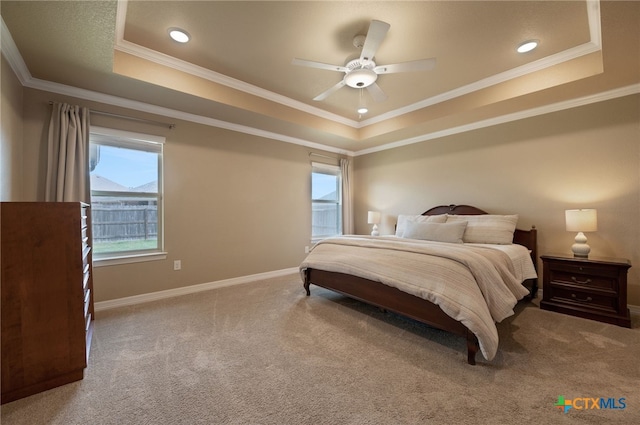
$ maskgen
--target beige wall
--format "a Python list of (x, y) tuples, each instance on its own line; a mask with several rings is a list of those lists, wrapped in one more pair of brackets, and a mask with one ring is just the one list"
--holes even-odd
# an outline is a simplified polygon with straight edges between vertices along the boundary
[[(102, 301), (140, 294), (297, 267), (304, 257), (304, 247), (310, 244), (311, 209), (310, 204), (310, 169), (309, 148), (187, 122), (177, 121), (175, 129), (112, 118), (92, 114), (92, 124), (165, 136), (164, 158), (165, 206), (165, 249), (168, 253), (167, 260), (94, 268), (95, 301)], [(25, 190), (29, 200), (42, 200), (44, 175), (44, 157), (51, 100), (72, 102), (98, 110), (123, 113), (132, 116), (133, 112), (25, 88)], [(176, 258), (182, 261), (182, 271), (173, 271), (173, 262)], [(168, 122), (173, 120), (153, 117)]]
[(22, 86), (3, 56), (1, 60), (0, 115), (0, 201), (22, 201), (22, 120)]
[(540, 253), (569, 253), (575, 235), (564, 230), (564, 209), (595, 207), (598, 211), (598, 232), (587, 234), (593, 255), (629, 258), (633, 264), (629, 274), (629, 304), (640, 305), (640, 96), (636, 95), (474, 131), (386, 151), (356, 157), (354, 166), (356, 226), (357, 233), (369, 233), (370, 229), (366, 222), (366, 210), (380, 210), (383, 214), (381, 233), (392, 233), (397, 214), (419, 214), (433, 206), (444, 204), (470, 204), (494, 213), (516, 213), (520, 214), (519, 227), (527, 228), (534, 224), (538, 229)]
[[(382, 233), (391, 233), (398, 213), (419, 213), (436, 204), (468, 203), (495, 213), (520, 213), (520, 227), (538, 226), (540, 253), (568, 252), (574, 235), (564, 230), (564, 209), (593, 206), (599, 213), (599, 231), (588, 235), (594, 254), (630, 258), (633, 265), (630, 274), (630, 304), (640, 305), (640, 123), (639, 96), (632, 96), (354, 158), (356, 233), (369, 233), (365, 212), (370, 209), (383, 211)], [(94, 269), (96, 302), (294, 267), (302, 260), (310, 234), (310, 174), (308, 148), (181, 121), (173, 131), (164, 127), (94, 115), (92, 124), (165, 136), (165, 245), (167, 260), (98, 268)], [(51, 100), (73, 102), (94, 109), (145, 117), (139, 113), (30, 89), (22, 90), (3, 60), (2, 91), (2, 153), (11, 150), (10, 172), (2, 167), (2, 187), (10, 187), (11, 200), (42, 200), (46, 136)], [(172, 271), (174, 259), (182, 259), (183, 271)]]

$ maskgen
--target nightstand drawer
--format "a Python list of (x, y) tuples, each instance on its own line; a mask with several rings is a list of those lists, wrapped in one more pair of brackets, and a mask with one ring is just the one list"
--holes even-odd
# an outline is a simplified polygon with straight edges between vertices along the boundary
[[(602, 289), (606, 289), (614, 291), (617, 289), (618, 275), (608, 277), (596, 274), (587, 274), (581, 270), (568, 270), (551, 268), (549, 271), (549, 276), (552, 283), (563, 283), (584, 287)], [(582, 269), (582, 267), (575, 267), (575, 269)]]
[(602, 294), (577, 290), (569, 287), (551, 285), (548, 300), (557, 303), (564, 303), (576, 306), (578, 305), (601, 310), (613, 313), (617, 313), (617, 306), (618, 300), (616, 294), (609, 296)]
[(583, 260), (578, 263), (572, 262), (567, 262), (563, 263), (559, 262), (550, 262), (550, 269), (558, 271), (565, 271), (570, 273), (579, 274), (593, 275), (614, 278), (618, 276), (619, 272), (619, 267), (610, 264), (594, 263), (589, 263), (588, 260)]

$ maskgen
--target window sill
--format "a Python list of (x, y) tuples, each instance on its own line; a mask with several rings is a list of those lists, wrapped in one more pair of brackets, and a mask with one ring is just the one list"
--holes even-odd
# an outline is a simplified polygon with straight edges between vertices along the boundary
[(151, 253), (139, 254), (117, 257), (113, 257), (93, 258), (93, 267), (100, 267), (118, 265), (151, 261), (164, 260), (168, 257), (166, 252), (155, 252)]

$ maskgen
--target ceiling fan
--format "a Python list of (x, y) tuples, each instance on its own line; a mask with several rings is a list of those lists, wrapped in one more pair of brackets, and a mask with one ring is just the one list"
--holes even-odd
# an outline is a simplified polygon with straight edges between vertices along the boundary
[(312, 100), (321, 101), (346, 85), (353, 88), (362, 89), (366, 88), (375, 101), (382, 101), (388, 98), (376, 82), (378, 75), (383, 74), (428, 70), (433, 69), (436, 63), (436, 58), (431, 58), (387, 65), (377, 65), (373, 60), (375, 54), (390, 28), (390, 24), (377, 20), (372, 20), (366, 36), (360, 35), (356, 36), (353, 42), (356, 47), (362, 48), (360, 57), (347, 62), (344, 66), (334, 65), (302, 59), (294, 58), (291, 64), (341, 72), (345, 72), (344, 77), (340, 82), (317, 96)]

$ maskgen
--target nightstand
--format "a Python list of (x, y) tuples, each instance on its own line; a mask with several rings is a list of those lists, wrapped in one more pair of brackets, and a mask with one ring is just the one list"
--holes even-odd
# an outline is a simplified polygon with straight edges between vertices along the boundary
[(570, 255), (557, 254), (540, 256), (543, 262), (543, 298), (539, 304), (542, 309), (558, 312), (630, 328), (630, 315), (627, 305), (627, 273), (631, 265), (628, 259), (601, 258), (603, 257), (577, 258)]

